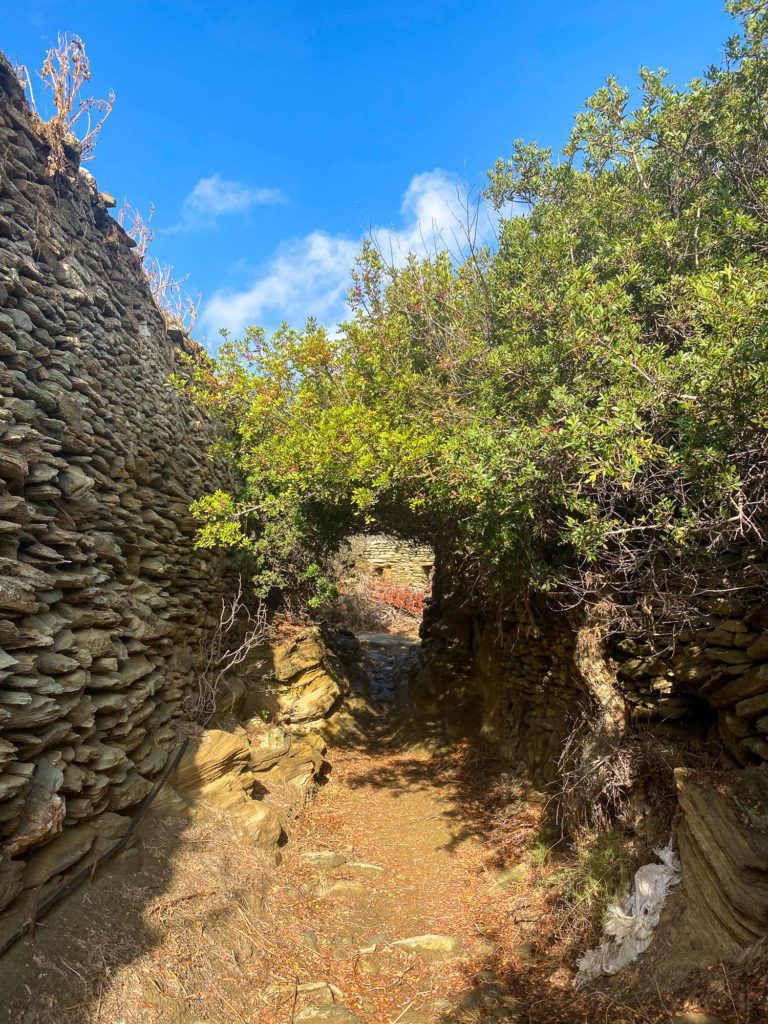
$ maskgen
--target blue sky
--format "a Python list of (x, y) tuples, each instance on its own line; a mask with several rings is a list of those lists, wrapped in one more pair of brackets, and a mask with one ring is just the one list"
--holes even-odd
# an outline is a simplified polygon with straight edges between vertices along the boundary
[(375, 229), (385, 245), (402, 251), (438, 230), (453, 232), (457, 181), (482, 188), (485, 170), (520, 137), (559, 148), (582, 101), (611, 73), (633, 85), (640, 64), (669, 69), (673, 81), (686, 82), (717, 59), (733, 27), (719, 0), (559, 0), (536, 4), (514, 0), (392, 0), (388, 3), (304, 0), (211, 2), (148, 0), (0, 0), (3, 11), (0, 46), (8, 56), (36, 69), (59, 31), (80, 34), (91, 58), (93, 95), (116, 91), (115, 108), (89, 167), (104, 189), (146, 211), (155, 204), (153, 254), (189, 277), (187, 288), (204, 296), (197, 335), (213, 340), (220, 325), (238, 330), (251, 321), (271, 328), (284, 318), (296, 323), (310, 313), (331, 324), (342, 314), (349, 268), (365, 231)]

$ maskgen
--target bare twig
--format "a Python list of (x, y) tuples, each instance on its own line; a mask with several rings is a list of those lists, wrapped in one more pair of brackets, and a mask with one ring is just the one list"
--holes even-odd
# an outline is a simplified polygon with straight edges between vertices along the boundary
[(191, 331), (196, 323), (200, 301), (200, 294), (194, 299), (181, 289), (189, 276), (176, 279), (173, 276), (174, 267), (160, 263), (157, 259), (151, 259), (145, 266), (145, 271), (153, 297), (168, 326), (187, 331)]
[(118, 222), (124, 229), (127, 235), (135, 241), (136, 245), (134, 250), (138, 258), (143, 261), (148, 251), (149, 245), (154, 241), (154, 234), (150, 226), (151, 221), (156, 208), (151, 204), (148, 218), (144, 218), (138, 209), (130, 204), (125, 200), (117, 215)]
[(185, 699), (183, 708), (190, 717), (201, 724), (206, 724), (214, 714), (225, 678), (257, 648), (263, 645), (269, 635), (267, 606), (259, 601), (254, 612), (249, 609), (243, 599), (243, 579), (239, 576), (236, 592), (229, 601), (222, 599), (221, 608), (218, 620), (212, 630), (203, 636), (200, 645), (198, 666), (192, 691)]

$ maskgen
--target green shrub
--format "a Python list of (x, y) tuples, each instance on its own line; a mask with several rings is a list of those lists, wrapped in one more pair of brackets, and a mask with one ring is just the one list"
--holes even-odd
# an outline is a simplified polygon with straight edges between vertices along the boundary
[[(536, 881), (539, 888), (550, 893), (558, 907), (558, 925), (563, 932), (580, 934), (586, 931), (597, 933), (601, 927), (608, 908), (613, 904), (621, 901), (630, 889), (637, 865), (629, 842), (619, 826), (603, 831), (593, 831), (580, 835), (567, 855), (560, 853), (556, 867), (552, 871), (543, 870)], [(542, 860), (541, 847), (534, 845), (529, 855), (531, 862), (543, 868), (548, 860)]]
[(742, 30), (728, 44), (726, 61), (683, 89), (671, 87), (663, 73), (642, 69), (640, 103), (630, 110), (629, 91), (610, 78), (580, 113), (562, 158), (523, 142), (491, 171), (487, 197), (502, 210), (512, 201), (515, 213), (502, 220), (497, 247), (472, 249), (461, 263), (444, 254), (392, 268), (366, 243), (354, 275), (350, 318), (333, 337), (311, 321), (300, 331), (284, 326), (272, 337), (253, 327), (241, 343), (226, 339), (218, 358), (197, 364), (189, 388), (231, 426), (231, 437), (222, 447), (246, 482), (242, 493), (208, 497), (195, 507), (203, 522), (199, 543), (233, 545), (249, 553), (260, 588), (287, 587), (312, 599), (327, 586), (324, 565), (341, 538), (352, 530), (386, 530), (434, 543), (442, 557), (460, 558), (465, 577), (555, 593), (566, 602), (609, 599), (628, 604), (643, 595), (692, 594), (712, 588), (712, 558), (729, 545), (764, 549), (768, 472), (768, 273), (768, 77), (766, 0), (734, 0), (729, 6)]

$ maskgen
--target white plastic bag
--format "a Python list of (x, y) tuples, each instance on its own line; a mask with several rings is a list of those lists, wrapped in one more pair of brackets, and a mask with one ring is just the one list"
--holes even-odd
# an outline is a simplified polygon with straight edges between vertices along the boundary
[(577, 987), (602, 975), (613, 975), (638, 958), (650, 944), (669, 890), (681, 881), (680, 862), (670, 839), (666, 847), (654, 851), (662, 863), (644, 865), (636, 872), (632, 891), (622, 903), (611, 906), (607, 912), (602, 941), (599, 946), (586, 952), (578, 962), (578, 971), (572, 984)]

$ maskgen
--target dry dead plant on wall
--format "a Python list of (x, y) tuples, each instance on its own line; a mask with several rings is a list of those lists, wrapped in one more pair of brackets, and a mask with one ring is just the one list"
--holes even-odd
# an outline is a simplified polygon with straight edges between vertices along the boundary
[(220, 613), (217, 621), (213, 628), (204, 633), (200, 643), (197, 667), (191, 693), (184, 700), (183, 709), (190, 718), (202, 725), (206, 725), (215, 712), (227, 676), (253, 652), (267, 641), (270, 631), (266, 605), (260, 601), (253, 611), (246, 605), (243, 594), (243, 579), (239, 577), (236, 591), (229, 600), (222, 598)]
[(154, 233), (150, 225), (156, 208), (151, 204), (149, 216), (145, 219), (138, 209), (125, 200), (117, 215), (118, 222), (128, 235), (136, 244), (134, 251), (139, 260), (143, 262), (147, 254), (149, 246), (154, 241)]
[(162, 264), (155, 258), (147, 259), (149, 248), (155, 237), (150, 224), (156, 208), (152, 204), (148, 217), (144, 218), (140, 211), (125, 200), (117, 216), (118, 222), (135, 244), (134, 252), (141, 263), (153, 298), (164, 319), (167, 327), (181, 330), (187, 333), (191, 332), (197, 320), (201, 296), (193, 298), (182, 289), (188, 277), (174, 279), (172, 266)]
[(565, 830), (571, 832), (589, 829), (605, 830), (620, 816), (625, 808), (633, 779), (632, 760), (629, 747), (618, 741), (598, 751), (593, 748), (594, 726), (593, 715), (586, 713), (578, 719), (564, 744), (558, 764), (559, 787), (555, 802), (558, 824)]
[[(67, 170), (67, 148), (78, 150), (81, 163), (92, 159), (99, 134), (114, 105), (115, 95), (111, 89), (107, 99), (81, 96), (81, 90), (91, 77), (90, 63), (82, 40), (77, 36), (59, 35), (57, 46), (48, 50), (39, 75), (45, 87), (51, 90), (55, 114), (46, 121), (40, 117), (33, 89), (32, 77), (27, 67), (17, 62), (14, 69), (17, 79), (29, 98), (30, 105), (50, 149), (47, 169), (51, 178)], [(153, 297), (168, 327), (189, 333), (196, 324), (201, 296), (192, 297), (182, 289), (187, 277), (175, 278), (173, 266), (161, 264), (157, 259), (146, 260), (154, 234), (150, 226), (155, 207), (145, 219), (138, 210), (126, 201), (117, 216), (118, 222), (136, 243), (135, 252), (142, 264)]]
[(573, 836), (592, 836), (605, 832), (618, 825), (632, 835), (638, 855), (649, 856), (655, 847), (667, 842), (678, 807), (674, 769), (685, 765), (712, 766), (712, 757), (705, 745), (691, 738), (683, 745), (677, 740), (665, 740), (645, 730), (639, 730), (596, 757), (587, 756), (592, 722), (586, 714), (578, 720), (565, 743), (559, 760), (558, 789), (553, 799), (557, 822), (562, 831)]
[[(39, 75), (45, 87), (51, 91), (55, 113), (47, 121), (40, 119), (41, 129), (50, 148), (47, 171), (51, 177), (65, 172), (67, 165), (65, 145), (78, 149), (81, 162), (92, 160), (99, 134), (114, 105), (115, 95), (111, 89), (106, 100), (81, 95), (82, 88), (91, 78), (90, 64), (83, 41), (77, 36), (59, 35), (57, 45), (48, 50)], [(16, 76), (29, 97), (32, 110), (39, 116), (32, 85), (32, 77), (25, 65), (16, 64)]]
[(193, 329), (197, 319), (201, 297), (199, 293), (194, 299), (182, 289), (188, 278), (188, 275), (178, 279), (173, 278), (174, 267), (165, 265), (154, 258), (145, 263), (144, 267), (152, 295), (168, 327), (177, 329), (188, 333)]

